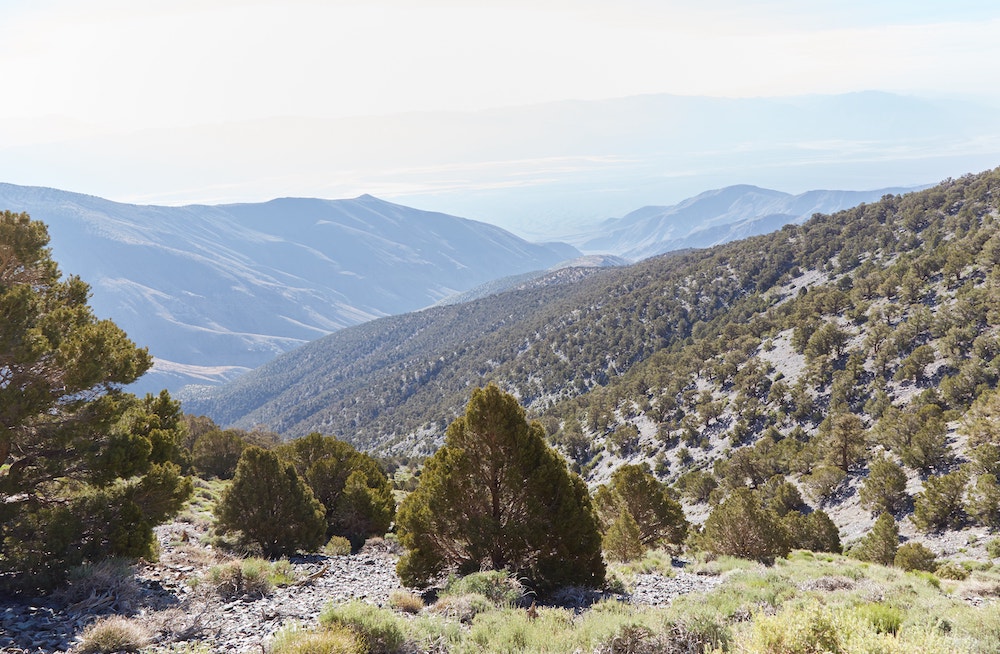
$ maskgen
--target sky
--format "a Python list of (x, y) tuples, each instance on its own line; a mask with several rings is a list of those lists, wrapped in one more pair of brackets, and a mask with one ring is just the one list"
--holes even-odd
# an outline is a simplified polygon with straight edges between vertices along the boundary
[[(1000, 101), (1000, 3), (989, 0), (771, 0), (520, 0), (488, 1), (366, 0), (362, 2), (304, 0), (3, 0), (0, 4), (0, 70), (5, 99), (0, 108), (0, 155), (23, 156), (23, 147), (83, 138), (100, 139), (154, 129), (165, 130), (285, 117), (336, 118), (417, 112), (472, 111), (566, 100), (591, 100), (660, 93), (738, 98), (843, 93), (871, 89), (932, 97), (977, 97)], [(146, 187), (94, 183), (95, 171), (73, 177), (70, 164), (53, 158), (21, 167), (0, 165), (0, 181), (58, 186), (125, 199), (178, 203), (224, 197), (190, 185)], [(250, 198), (251, 192), (233, 192), (227, 199)]]
[(429, 2), (417, 0), (367, 0), (362, 2), (194, 0), (7, 0), (0, 4), (0, 63), (7, 100), (0, 111), (3, 118), (53, 116), (110, 129), (196, 124), (271, 116), (350, 116), (426, 110), (478, 109), (566, 99), (598, 99), (652, 93), (746, 97), (867, 90), (983, 94), (1000, 75), (1000, 4), (986, 0), (749, 1), (553, 0), (466, 2)]

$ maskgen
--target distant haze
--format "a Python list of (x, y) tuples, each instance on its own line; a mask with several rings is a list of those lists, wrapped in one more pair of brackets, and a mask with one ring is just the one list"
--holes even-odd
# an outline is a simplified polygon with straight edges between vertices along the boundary
[(989, 103), (931, 99), (874, 92), (841, 95), (737, 99), (653, 95), (601, 101), (571, 101), (484, 111), (414, 113), (360, 118), (274, 118), (199, 127), (167, 128), (66, 139), (53, 131), (50, 142), (0, 147), (0, 181), (51, 186), (137, 203), (169, 204), (261, 201), (284, 196), (343, 198), (369, 193), (407, 205), (491, 222), (526, 238), (570, 240), (605, 218), (619, 217), (644, 205), (669, 205), (706, 190), (736, 184), (751, 184), (793, 193), (822, 188), (866, 191), (891, 186), (915, 186), (1000, 165), (1000, 111)]

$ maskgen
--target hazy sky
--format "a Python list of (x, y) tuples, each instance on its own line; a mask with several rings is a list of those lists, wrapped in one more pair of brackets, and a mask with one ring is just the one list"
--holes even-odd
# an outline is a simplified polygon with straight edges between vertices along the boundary
[[(491, 131), (523, 141), (520, 149), (496, 145), (489, 154), (478, 150), (493, 114), (472, 122), (480, 132), (463, 141), (454, 115), (434, 114), (434, 120), (382, 120), (362, 130), (344, 117), (511, 107), (558, 100), (591, 100), (660, 93), (733, 97), (783, 96), (876, 90), (950, 99), (968, 96), (1000, 105), (1000, 2), (993, 0), (488, 0), (481, 2), (451, 0), (0, 0), (0, 182), (53, 187), (143, 203), (257, 201), (283, 195), (346, 197), (369, 192), (436, 209), (513, 225), (563, 217), (596, 219), (646, 203), (668, 203), (717, 185), (748, 182), (794, 190), (831, 186), (861, 188), (925, 183), (995, 165), (1000, 154), (1000, 119), (992, 132), (964, 134), (961, 145), (928, 129), (950, 118), (932, 117), (911, 134), (917, 145), (850, 135), (855, 143), (827, 142), (824, 157), (841, 157), (859, 147), (871, 151), (864, 169), (847, 160), (843, 175), (783, 159), (713, 168), (702, 178), (693, 155), (643, 163), (646, 181), (621, 163), (642, 159), (632, 151), (591, 152), (569, 143), (547, 152), (509, 125)], [(647, 188), (645, 196), (623, 191), (605, 204), (579, 195), (580, 184), (608, 198), (628, 184)], [(737, 140), (716, 148), (726, 154), (746, 146)], [(503, 194), (505, 188), (534, 189), (534, 196)], [(585, 212), (564, 206), (564, 197), (588, 205)], [(435, 141), (435, 123), (448, 135)], [(562, 183), (563, 197), (550, 193)], [(502, 189), (486, 198), (482, 190)], [(688, 180), (664, 186), (669, 178)]]
[(299, 0), (4, 0), (0, 5), (0, 61), (5, 99), (0, 118), (58, 116), (114, 129), (193, 124), (269, 116), (343, 116), (431, 109), (473, 109), (563, 99), (591, 99), (660, 92), (690, 95), (761, 96), (865, 90), (983, 94), (994, 93), (1000, 69), (1000, 4), (991, 0), (777, 0), (773, 1), (705, 0), (513, 0), (478, 2), (410, 0), (321, 1)]

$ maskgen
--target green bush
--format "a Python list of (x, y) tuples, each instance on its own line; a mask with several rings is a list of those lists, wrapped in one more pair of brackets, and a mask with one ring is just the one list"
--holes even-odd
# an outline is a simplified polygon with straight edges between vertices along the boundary
[(869, 472), (859, 490), (859, 497), (862, 507), (876, 514), (884, 512), (895, 514), (906, 507), (909, 497), (905, 490), (907, 480), (906, 475), (902, 468), (888, 458), (882, 457), (870, 461)]
[(342, 556), (349, 555), (352, 550), (351, 542), (347, 538), (340, 536), (332, 536), (323, 548), (323, 553), (329, 556)]
[(319, 617), (319, 624), (328, 629), (346, 627), (355, 633), (362, 641), (368, 654), (392, 654), (400, 651), (406, 641), (406, 632), (398, 616), (390, 610), (379, 608), (356, 600), (347, 603), (335, 605), (331, 604), (322, 611)]
[(840, 486), (846, 477), (846, 473), (840, 468), (836, 466), (823, 465), (817, 467), (808, 475), (803, 476), (802, 481), (812, 498), (820, 502), (825, 501), (831, 497)]
[(1000, 486), (995, 475), (987, 473), (978, 476), (975, 483), (969, 488), (967, 500), (968, 513), (975, 519), (978, 524), (994, 529), (1000, 528)]
[(913, 522), (920, 529), (927, 532), (951, 528), (959, 528), (965, 523), (965, 513), (963, 499), (967, 478), (965, 471), (960, 470), (936, 477), (929, 477), (924, 484), (924, 490), (915, 497)]
[(921, 543), (911, 541), (899, 547), (894, 558), (894, 566), (900, 568), (905, 571), (924, 571), (933, 572), (936, 567), (936, 555), (928, 548)]
[(869, 533), (865, 535), (851, 551), (852, 555), (859, 559), (885, 565), (893, 565), (899, 546), (899, 533), (898, 526), (894, 518), (889, 513), (883, 513), (878, 518)]
[(867, 622), (871, 624), (876, 633), (896, 635), (899, 631), (904, 619), (904, 613), (898, 608), (881, 603), (870, 603), (861, 605), (856, 608), (856, 612)]
[(986, 550), (988, 555), (992, 558), (1000, 558), (1000, 538), (992, 538), (986, 545)]
[(961, 565), (952, 561), (944, 561), (934, 570), (934, 574), (939, 578), (959, 581), (967, 579), (969, 575), (969, 571)]
[(618, 517), (606, 530), (602, 538), (602, 548), (609, 559), (621, 562), (627, 562), (637, 559), (643, 555), (645, 551), (641, 538), (640, 528), (631, 514), (623, 506)]
[(717, 555), (727, 555), (764, 562), (770, 564), (778, 557), (785, 557), (790, 550), (789, 535), (776, 514), (763, 507), (757, 495), (748, 489), (740, 487), (711, 512), (704, 525), (702, 543), (707, 550)]
[(257, 558), (248, 558), (212, 567), (207, 571), (206, 580), (219, 595), (227, 599), (246, 596), (262, 597), (271, 593), (276, 582), (286, 584), (291, 582), (289, 566), (286, 561), (284, 566), (277, 566), (265, 560)]
[[(638, 529), (638, 536), (642, 547), (655, 547), (663, 544), (680, 545), (686, 536), (688, 524), (680, 504), (671, 497), (668, 487), (657, 480), (643, 465), (623, 465), (614, 472), (609, 483), (599, 486), (595, 492), (593, 501), (602, 529), (605, 533), (622, 520), (622, 512), (628, 513)], [(625, 525), (619, 524), (619, 532)]]
[(234, 430), (211, 430), (197, 437), (192, 448), (192, 463), (194, 468), (202, 478), (209, 479), (213, 477), (220, 479), (231, 479), (235, 473), (236, 467), (243, 451), (249, 445), (242, 437), (241, 432)]
[(368, 650), (355, 633), (346, 627), (332, 626), (322, 629), (307, 629), (295, 623), (281, 628), (275, 635), (270, 648), (270, 654), (366, 654)]
[(258, 545), (266, 556), (273, 557), (294, 553), (298, 550), (314, 551), (323, 544), (326, 529), (325, 510), (309, 488), (298, 475), (291, 464), (281, 462), (275, 453), (252, 445), (243, 451), (231, 485), (223, 494), (216, 507), (216, 516), (219, 527), (224, 530), (239, 530), (245, 541)]
[(450, 578), (440, 593), (442, 597), (451, 596), (461, 596), (473, 594), (485, 597), (496, 606), (509, 606), (519, 604), (527, 593), (527, 589), (514, 577), (504, 570), (478, 572), (463, 576)]
[(425, 464), (418, 488), (405, 499), (399, 510), (397, 524), (400, 541), (407, 550), (396, 567), (406, 585), (424, 586), (451, 566), (463, 575), (483, 569), (508, 569), (541, 591), (565, 585), (601, 586), (606, 571), (601, 555), (601, 537), (585, 482), (568, 470), (565, 460), (546, 444), (540, 423), (528, 423), (516, 399), (493, 384), (474, 391), (464, 414), (449, 426), (445, 443)]
[(760, 492), (765, 507), (772, 510), (780, 517), (784, 517), (791, 512), (799, 512), (805, 504), (798, 489), (782, 475), (776, 475), (760, 488)]
[(354, 548), (360, 547), (368, 537), (385, 535), (395, 516), (395, 502), (390, 481), (373, 458), (358, 451), (348, 443), (315, 432), (278, 447), (279, 455), (293, 464), (325, 509), (328, 537), (336, 535), (348, 538)]
[(790, 512), (783, 518), (782, 522), (789, 534), (789, 546), (796, 549), (804, 549), (816, 552), (825, 552), (840, 553), (842, 549), (839, 530), (828, 514), (821, 510), (815, 510), (806, 515), (796, 512)]

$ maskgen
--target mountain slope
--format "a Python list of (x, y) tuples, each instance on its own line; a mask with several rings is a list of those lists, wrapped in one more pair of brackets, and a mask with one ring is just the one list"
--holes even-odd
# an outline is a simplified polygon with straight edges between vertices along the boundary
[(597, 235), (590, 238), (579, 247), (585, 251), (611, 252), (635, 260), (669, 251), (697, 247), (706, 247), (772, 231), (786, 224), (803, 220), (817, 213), (831, 213), (876, 200), (884, 196), (906, 192), (914, 189), (888, 188), (870, 191), (835, 191), (815, 190), (795, 195), (748, 185), (738, 185), (705, 192), (672, 206), (648, 206), (602, 224)]
[[(914, 398), (914, 386), (892, 379), (918, 345), (934, 343), (927, 374), (947, 400), (961, 406), (996, 381), (988, 362), (967, 358), (973, 340), (996, 339), (997, 321), (976, 318), (951, 346), (938, 345), (928, 330), (927, 302), (948, 319), (933, 329), (947, 335), (969, 298), (968, 318), (993, 310), (985, 303), (994, 291), (990, 254), (1000, 239), (995, 219), (1000, 197), (1000, 172), (993, 171), (902, 197), (894, 196), (848, 211), (818, 216), (799, 226), (702, 251), (652, 258), (627, 268), (601, 270), (576, 283), (511, 292), (466, 304), (384, 319), (320, 339), (184, 407), (242, 426), (262, 425), (292, 435), (318, 430), (344, 437), (366, 448), (405, 452), (426, 451), (466, 401), (469, 387), (494, 379), (513, 391), (536, 414), (550, 413), (563, 428), (581, 424), (597, 449), (615, 450), (613, 434), (625, 422), (641, 427), (643, 457), (651, 457), (683, 434), (694, 444), (716, 447), (705, 435), (751, 439), (770, 428), (815, 430), (830, 403), (831, 375), (845, 369), (851, 349), (863, 347), (873, 326), (887, 319), (893, 329), (893, 350), (862, 351), (863, 375), (854, 363), (854, 382), (875, 385), (857, 392), (858, 398), (883, 393), (903, 408)], [(807, 348), (814, 332), (829, 336), (834, 327), (847, 336), (835, 349), (819, 340)], [(785, 394), (772, 397), (766, 391), (784, 377)], [(802, 417), (792, 420), (793, 407), (802, 405)]]
[(171, 207), (129, 205), (56, 190), (2, 184), (0, 188), (0, 207), (27, 213), (49, 225), (54, 255), (64, 270), (80, 276), (92, 286), (94, 311), (119, 323), (137, 343), (148, 346), (157, 360), (154, 372), (140, 380), (141, 390), (174, 389), (188, 382), (213, 382), (259, 365), (296, 346), (342, 328), (381, 316), (414, 310), (495, 278), (546, 268), (580, 253), (562, 244), (534, 245), (491, 225), (389, 203), (367, 195), (350, 200), (281, 199), (259, 204)]

